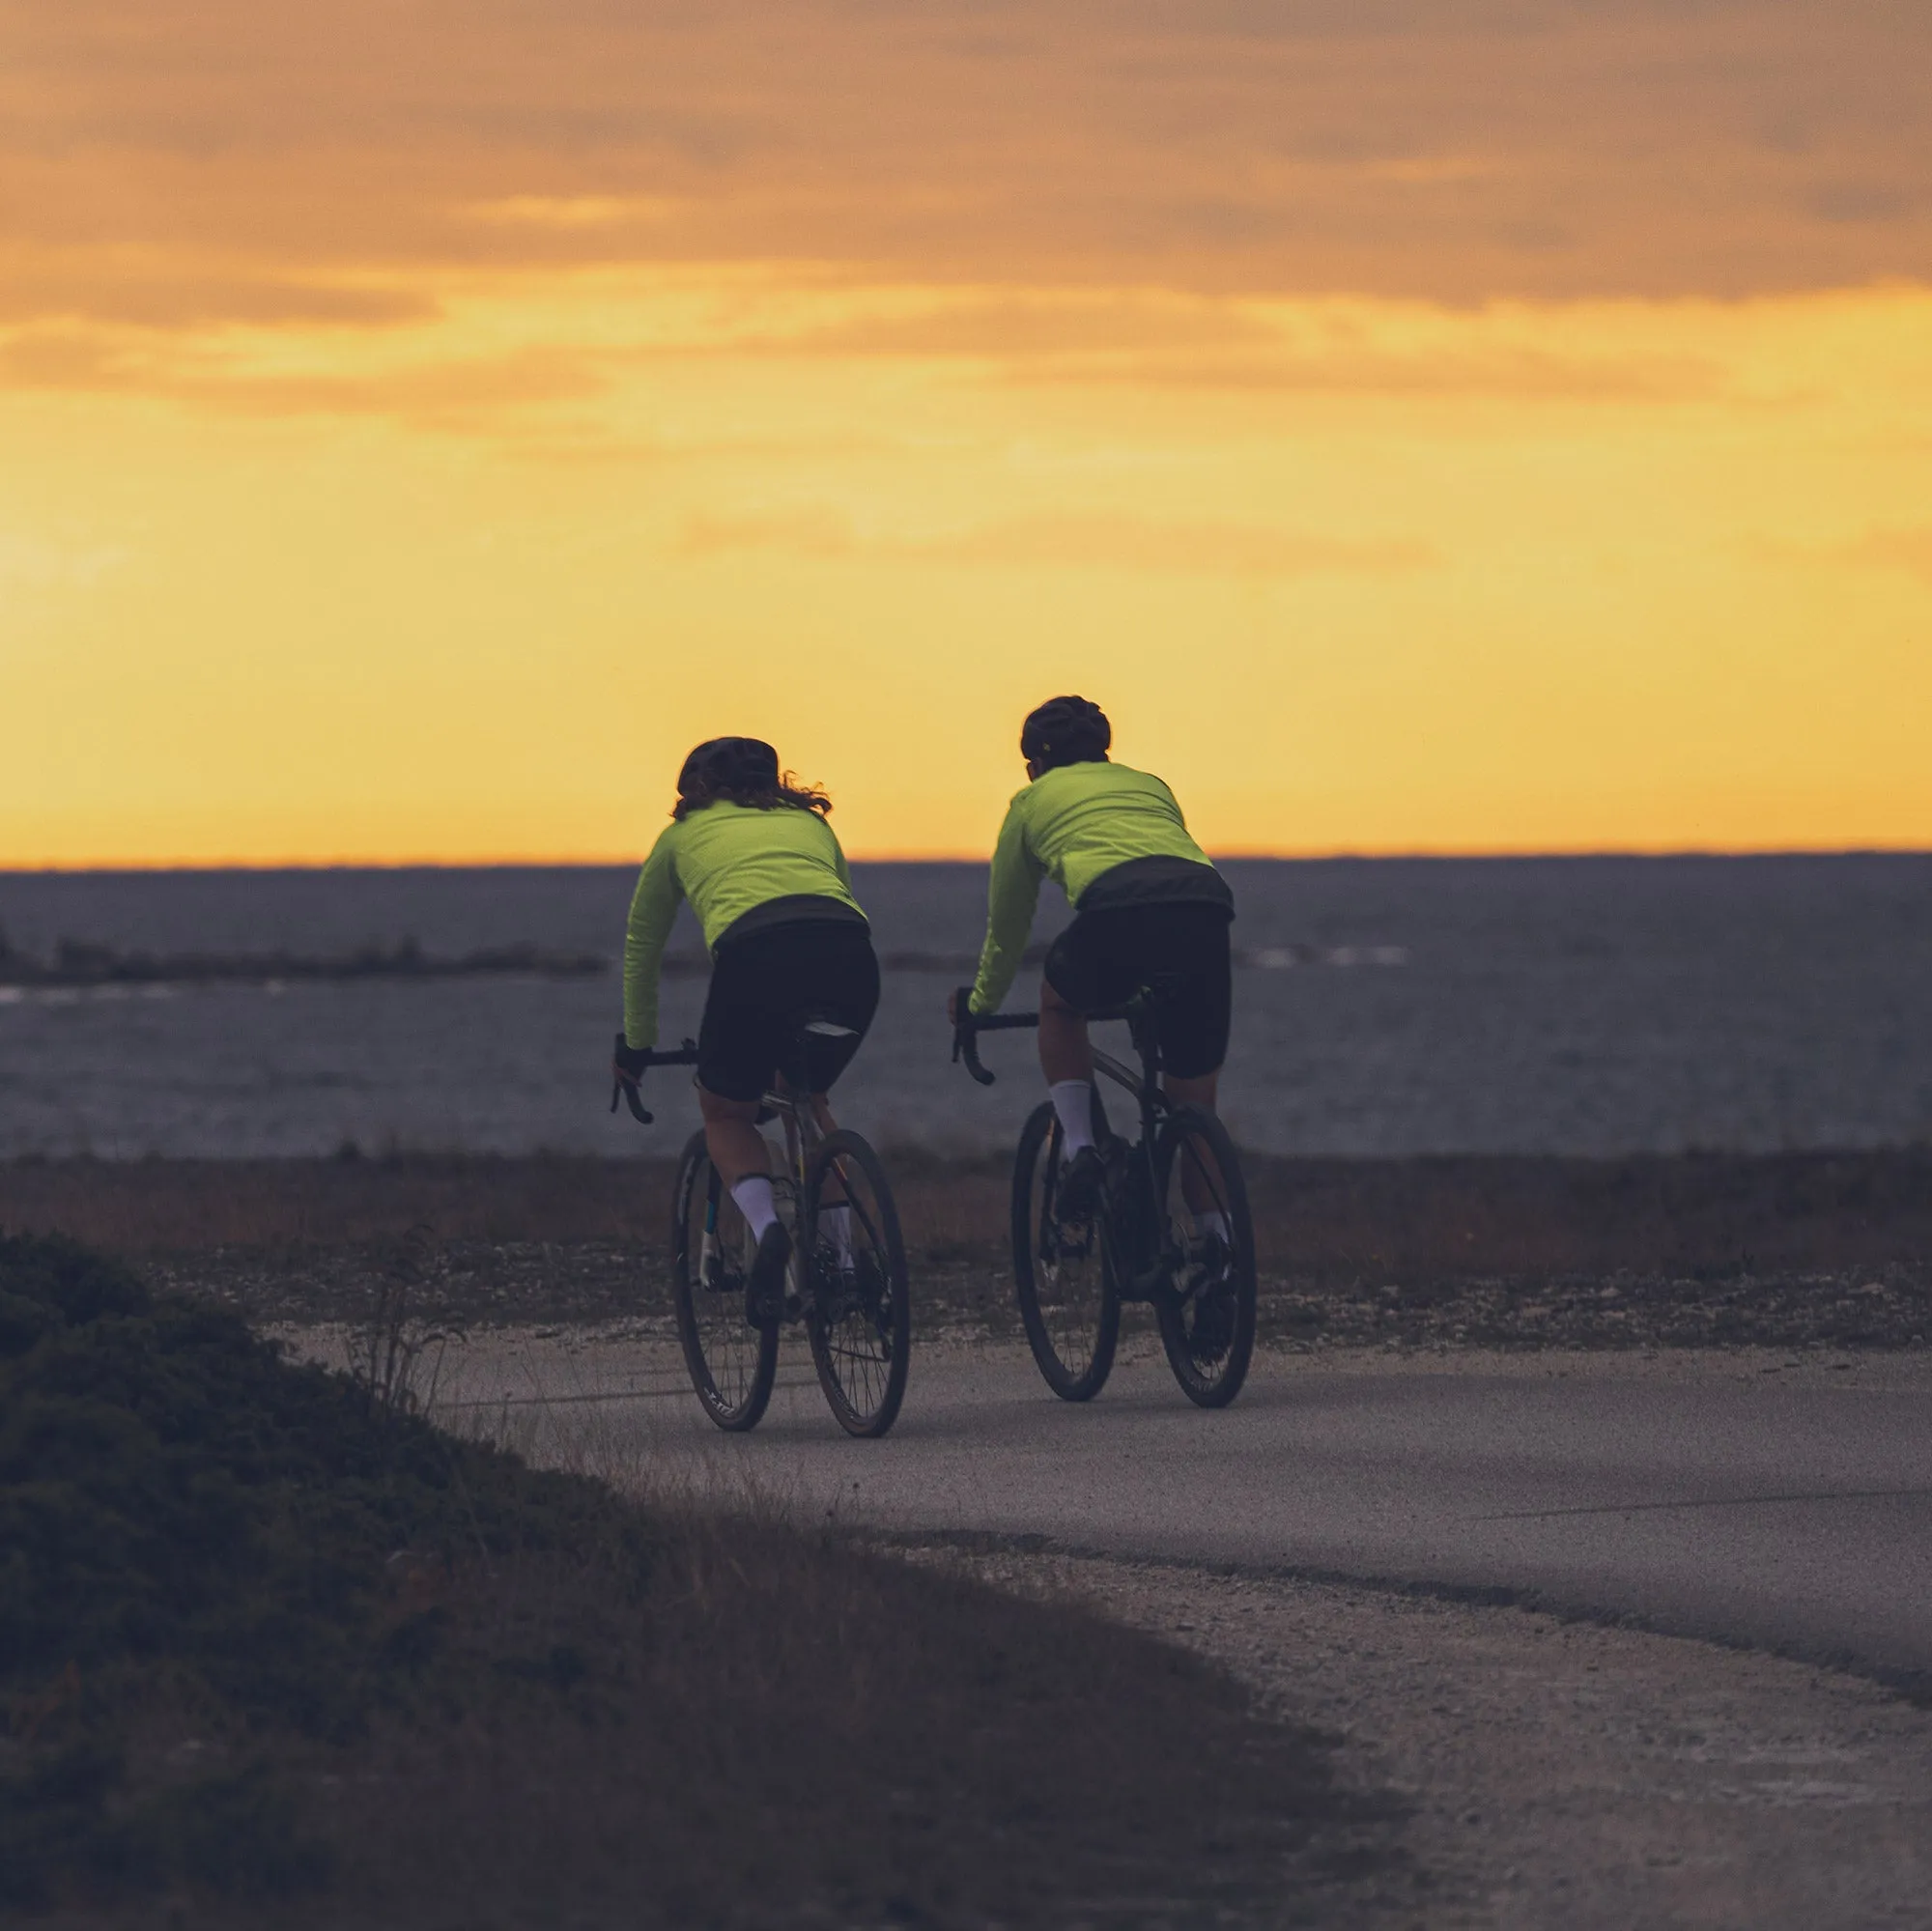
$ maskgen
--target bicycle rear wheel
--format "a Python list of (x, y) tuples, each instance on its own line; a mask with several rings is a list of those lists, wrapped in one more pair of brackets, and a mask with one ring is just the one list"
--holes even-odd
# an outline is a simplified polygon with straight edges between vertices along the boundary
[[(1181, 1107), (1166, 1120), (1157, 1145), (1156, 1163), (1161, 1207), (1160, 1236), (1166, 1281), (1157, 1297), (1159, 1326), (1168, 1361), (1182, 1390), (1201, 1407), (1226, 1406), (1239, 1391), (1251, 1362), (1256, 1323), (1256, 1271), (1251, 1216), (1238, 1153), (1218, 1117), (1202, 1109)], [(1219, 1216), (1206, 1232), (1202, 1222), (1208, 1214)]]
[(1061, 1133), (1052, 1104), (1041, 1104), (1028, 1120), (1017, 1148), (1012, 1190), (1011, 1230), (1016, 1296), (1031, 1349), (1046, 1383), (1063, 1401), (1085, 1402), (1097, 1394), (1110, 1375), (1119, 1335), (1120, 1306), (1098, 1208), (1091, 1219), (1063, 1226), (1056, 1210), (1055, 1192), (1061, 1169)]
[[(892, 1427), (901, 1405), (909, 1370), (910, 1316), (908, 1273), (896, 1211), (882, 1163), (866, 1139), (841, 1128), (819, 1144), (809, 1162), (799, 1218), (806, 1267), (806, 1320), (812, 1357), (825, 1397), (840, 1426), (854, 1436), (880, 1437)], [(846, 1207), (843, 1235), (828, 1210)]]
[(753, 1428), (765, 1412), (774, 1384), (779, 1338), (776, 1315), (754, 1323), (748, 1319), (747, 1281), (755, 1247), (747, 1225), (708, 1157), (701, 1131), (686, 1144), (675, 1181), (673, 1230), (673, 1303), (677, 1329), (691, 1379), (707, 1415), (721, 1429), (737, 1433)]

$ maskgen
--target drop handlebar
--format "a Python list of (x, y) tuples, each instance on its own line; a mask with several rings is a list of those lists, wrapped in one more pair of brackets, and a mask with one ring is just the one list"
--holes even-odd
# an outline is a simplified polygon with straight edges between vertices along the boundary
[(984, 1015), (974, 1014), (970, 1008), (971, 987), (960, 987), (955, 996), (955, 1014), (952, 1057), (954, 1064), (963, 1062), (970, 1075), (982, 1087), (995, 1083), (995, 1074), (983, 1066), (979, 1057), (977, 1039), (981, 1032), (1033, 1029), (1038, 1026), (1037, 1013), (990, 1014)]
[(632, 1115), (640, 1123), (651, 1124), (654, 1117), (641, 1103), (640, 1087), (642, 1072), (652, 1065), (695, 1065), (697, 1059), (696, 1042), (687, 1038), (678, 1049), (665, 1051), (653, 1049), (631, 1057), (638, 1069), (634, 1075), (619, 1067), (615, 1056), (626, 1051), (625, 1037), (621, 1030), (615, 1036), (613, 1044), (613, 1079), (610, 1110), (615, 1114), (621, 1097), (627, 1104)]

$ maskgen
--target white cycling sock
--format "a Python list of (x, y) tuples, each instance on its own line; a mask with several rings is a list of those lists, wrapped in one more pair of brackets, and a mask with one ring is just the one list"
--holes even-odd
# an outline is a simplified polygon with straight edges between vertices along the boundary
[(849, 1202), (825, 1206), (819, 1211), (819, 1225), (824, 1237), (841, 1267), (850, 1267), (854, 1261), (851, 1207)]
[(1230, 1239), (1231, 1230), (1226, 1213), (1217, 1209), (1195, 1213), (1195, 1232), (1202, 1237), (1215, 1235), (1226, 1241)]
[(772, 1179), (766, 1175), (747, 1175), (730, 1187), (731, 1196), (750, 1227), (754, 1239), (761, 1240), (766, 1231), (778, 1220)]
[(1050, 1097), (1062, 1129), (1064, 1157), (1069, 1161), (1078, 1151), (1094, 1145), (1093, 1126), (1093, 1086), (1083, 1079), (1054, 1083), (1050, 1087)]

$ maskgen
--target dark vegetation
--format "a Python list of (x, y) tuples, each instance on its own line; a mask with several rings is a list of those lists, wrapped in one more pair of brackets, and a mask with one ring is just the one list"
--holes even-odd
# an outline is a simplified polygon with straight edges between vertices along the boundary
[(606, 972), (609, 962), (600, 955), (563, 952), (524, 943), (480, 950), (450, 957), (426, 953), (412, 937), (389, 946), (371, 945), (340, 954), (204, 952), (161, 954), (123, 951), (105, 944), (61, 938), (48, 960), (16, 951), (0, 929), (0, 984), (71, 988), (222, 981), (256, 983), (324, 980), (435, 979), (509, 974), (581, 978)]
[[(1932, 1339), (1932, 1148), (1771, 1155), (1693, 1154), (1603, 1160), (1462, 1157), (1392, 1161), (1249, 1158), (1264, 1278), (1264, 1332), (1293, 1345), (1566, 1347), (1719, 1345), (1904, 1347)], [(137, 1259), (151, 1273), (267, 1319), (354, 1319), (410, 1229), (430, 1230), (434, 1312), (468, 1321), (595, 1319), (655, 1311), (648, 1285), (663, 1275), (668, 1164), (570, 1158), (343, 1158), (332, 1160), (11, 1163), (0, 1167), (0, 1225), (65, 1232)], [(952, 1159), (902, 1150), (892, 1162), (908, 1239), (920, 1267), (920, 1315), (1008, 1333), (1013, 1323), (1005, 1244), (1009, 1171), (1001, 1158)]]
[(361, 1384), (286, 1362), (229, 1313), (151, 1294), (129, 1272), (60, 1238), (9, 1237), (0, 1255), (0, 1917), (94, 1925), (696, 1925), (1198, 1921), (1264, 1900), (1267, 1923), (1348, 1914), (1400, 1869), (1388, 1812), (1335, 1790), (1320, 1741), (1256, 1715), (1236, 1686), (1194, 1658), (1060, 1605), (1022, 1601), (774, 1522), (650, 1514), (592, 1483), (442, 1435)]

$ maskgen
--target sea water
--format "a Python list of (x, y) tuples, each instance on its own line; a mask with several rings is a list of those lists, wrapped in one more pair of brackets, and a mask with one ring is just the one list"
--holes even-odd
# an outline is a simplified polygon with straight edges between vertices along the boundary
[[(1224, 1110), (1246, 1144), (1299, 1153), (1571, 1152), (1863, 1146), (1932, 1138), (1932, 854), (1719, 858), (1230, 862), (1240, 957)], [(17, 951), (48, 956), (61, 937), (153, 952), (344, 953), (412, 938), (435, 955), (524, 943), (608, 958), (603, 976), (336, 980), (68, 989), (0, 987), (0, 1155), (259, 1155), (400, 1149), (670, 1152), (696, 1119), (687, 1074), (653, 1074), (654, 1129), (609, 1113), (608, 1046), (620, 1018), (619, 958), (632, 869), (561, 867), (0, 875), (0, 923)], [(839, 1112), (885, 1143), (983, 1150), (1009, 1141), (1041, 1091), (1029, 1036), (1007, 1034), (983, 1042), (999, 1084), (982, 1091), (949, 1063), (944, 1000), (981, 935), (985, 870), (961, 864), (854, 866), (888, 971), (878, 1022), (838, 1094)], [(701, 951), (687, 912), (672, 945), (685, 969), (665, 984), (664, 1036), (696, 1032), (704, 990)], [(1049, 886), (1037, 930), (1049, 936), (1067, 915)], [(1036, 997), (1030, 973), (1013, 1004)]]

